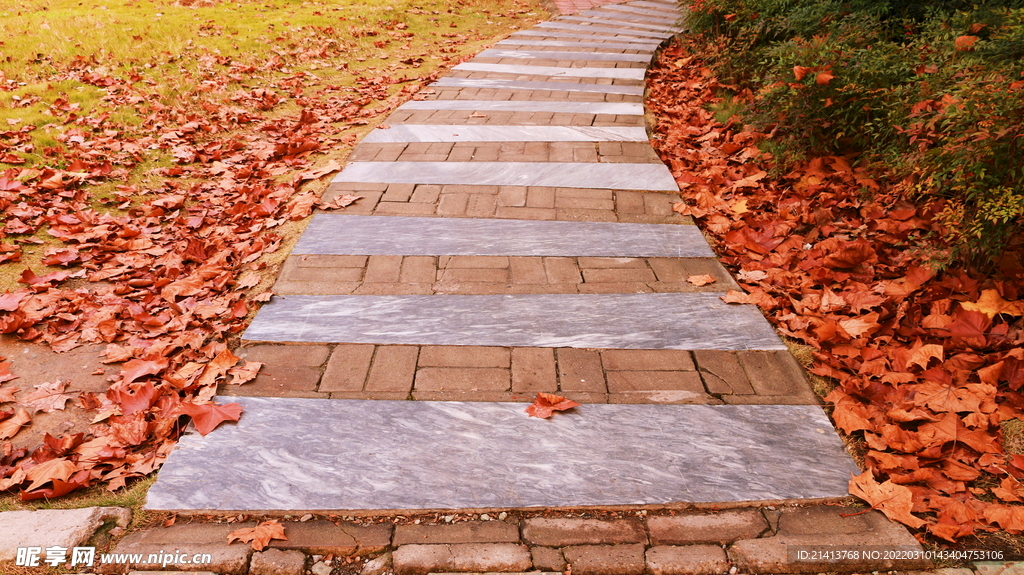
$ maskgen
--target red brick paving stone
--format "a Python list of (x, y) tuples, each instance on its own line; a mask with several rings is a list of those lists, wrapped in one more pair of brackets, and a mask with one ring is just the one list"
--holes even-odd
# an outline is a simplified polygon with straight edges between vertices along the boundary
[(725, 550), (719, 546), (711, 545), (691, 545), (689, 546), (658, 546), (649, 548), (646, 553), (646, 563), (648, 572), (652, 575), (715, 575), (727, 572), (730, 566)]
[(408, 544), (481, 543), (501, 543), (506, 542), (519, 543), (519, 532), (517, 526), (503, 521), (471, 521), (462, 523), (435, 525), (402, 525), (396, 526), (392, 545), (397, 546)]
[(758, 509), (742, 509), (738, 510), (728, 510), (713, 514), (692, 514), (669, 516), (650, 516), (647, 520), (648, 531), (652, 545), (683, 545), (701, 543), (725, 543), (740, 539), (751, 539), (757, 537), (769, 529), (768, 523)]
[(543, 571), (563, 572), (567, 566), (561, 550), (548, 547), (536, 546), (531, 548), (531, 554), (534, 568)]
[(436, 279), (436, 274), (437, 270), (435, 257), (430, 256), (405, 256), (402, 261), (401, 271), (399, 281), (405, 283), (433, 283)]
[(647, 543), (647, 535), (641, 522), (631, 519), (603, 520), (575, 518), (546, 518), (537, 517), (525, 519), (522, 524), (522, 537), (525, 542), (536, 545), (555, 547), (574, 545), (622, 544), (629, 543)]
[(399, 282), (402, 260), (402, 256), (394, 256), (377, 255), (369, 257), (364, 278), (364, 282)]
[(556, 352), (559, 375), (559, 389), (565, 391), (584, 391), (601, 393), (607, 390), (605, 383), (600, 357), (597, 351), (567, 348), (559, 348)]
[(577, 257), (578, 266), (581, 270), (588, 269), (647, 269), (648, 267), (645, 258), (627, 257), (584, 257)]
[(505, 256), (443, 256), (439, 262), (439, 267), (444, 269), (457, 268), (485, 269), (489, 268), (498, 269), (504, 269), (509, 267), (509, 257)]
[(645, 550), (643, 544), (622, 544), (620, 545), (593, 545), (571, 546), (563, 549), (563, 554), (571, 568), (573, 575), (639, 575), (645, 572)]
[[(769, 573), (815, 573), (840, 570), (840, 566), (833, 562), (820, 563), (810, 562), (789, 563), (787, 549), (797, 545), (854, 546), (881, 546), (891, 548), (899, 545), (920, 550), (920, 545), (904, 526), (890, 521), (878, 511), (859, 514), (862, 510), (844, 507), (823, 505), (814, 507), (784, 510), (779, 518), (777, 535), (769, 537), (736, 541), (728, 550), (729, 558), (741, 572), (758, 574)], [(928, 561), (883, 561), (861, 562), (840, 565), (842, 571), (864, 570), (868, 571), (920, 569), (929, 569), (934, 566)]]
[(697, 350), (693, 352), (695, 361), (709, 393), (726, 395), (745, 394), (754, 394), (755, 390), (751, 386), (735, 352), (716, 350)]
[(389, 547), (392, 533), (392, 526), (388, 524), (378, 524), (365, 526), (344, 522), (336, 524), (330, 521), (309, 521), (307, 522), (289, 522), (285, 524), (286, 540), (272, 540), (268, 547), (285, 550), (300, 550), (313, 554), (333, 554), (339, 556), (356, 555), (366, 555), (381, 552)]
[(640, 283), (651, 282), (656, 280), (654, 273), (649, 269), (640, 269), (631, 268), (627, 269), (581, 269), (585, 283)]
[(543, 259), (546, 272), (549, 283), (558, 284), (575, 284), (582, 283), (582, 278), (576, 264), (572, 258), (564, 257), (545, 257)]
[(724, 403), (704, 393), (685, 390), (652, 390), (650, 391), (628, 391), (608, 394), (607, 403), (618, 404), (671, 404), (702, 405), (716, 405)]
[(813, 397), (812, 393), (803, 371), (796, 359), (787, 351), (740, 351), (737, 355), (746, 372), (748, 380), (757, 394), (775, 396), (789, 395)]
[(558, 383), (554, 353), (554, 348), (513, 348), (511, 352), (512, 392), (529, 391), (541, 391), (553, 393), (558, 392)]
[(330, 358), (319, 387), (319, 391), (324, 392), (347, 391), (359, 391), (363, 389), (374, 352), (376, 346), (369, 344), (339, 344), (335, 349)]
[(236, 349), (234, 353), (244, 360), (263, 362), (268, 365), (319, 366), (326, 361), (330, 353), (328, 345), (303, 345), (299, 344), (277, 345), (271, 345), (259, 344)]
[(489, 368), (510, 368), (510, 349), (503, 347), (481, 346), (421, 346), (418, 363), (418, 367), (466, 367)]
[(508, 284), (510, 281), (510, 274), (508, 269), (496, 269), (490, 268), (478, 269), (451, 268), (438, 271), (438, 281), (447, 284), (457, 284), (461, 282), (470, 283), (481, 283)]
[(534, 400), (534, 396), (528, 393), (520, 393), (504, 391), (483, 391), (461, 390), (428, 391), (413, 390), (411, 394), (412, 399), (419, 401), (452, 401), (475, 402), (501, 402), (524, 403), (524, 408)]
[(695, 367), (689, 351), (681, 350), (601, 350), (600, 353), (604, 370), (671, 370), (694, 371)]
[(548, 280), (543, 261), (540, 257), (510, 257), (509, 262), (511, 274), (511, 280), (513, 284), (547, 284)]
[(689, 391), (703, 396), (705, 390), (700, 377), (696, 372), (674, 371), (610, 371), (606, 373), (607, 383), (609, 393), (617, 393), (637, 391), (653, 391), (672, 390)]
[[(190, 555), (194, 553), (211, 554), (213, 561), (196, 568), (206, 571), (211, 571), (224, 575), (245, 575), (248, 571), (249, 559), (253, 551), (249, 545), (240, 544), (228, 545), (227, 538), (229, 533), (239, 528), (256, 526), (254, 522), (226, 524), (198, 523), (189, 524), (185, 523), (177, 524), (170, 527), (137, 531), (128, 535), (115, 546), (111, 553), (139, 554), (148, 559), (150, 554), (170, 553), (176, 550)], [(161, 571), (171, 567), (158, 564), (135, 563), (105, 564), (98, 568), (99, 573), (125, 573), (132, 570), (153, 571)]]
[(417, 369), (413, 390), (418, 391), (452, 391), (456, 390), (479, 391), (507, 391), (510, 387), (510, 374), (508, 369), (490, 368), (452, 368), (429, 367)]
[(364, 390), (369, 391), (407, 392), (412, 388), (419, 348), (415, 346), (390, 346), (382, 345), (377, 347)]
[(281, 365), (265, 365), (254, 380), (241, 385), (223, 384), (218, 389), (219, 394), (229, 396), (254, 396), (304, 398), (327, 398), (326, 394), (317, 393), (317, 387), (321, 377), (320, 368), (298, 366), (292, 367)]
[(393, 553), (393, 568), (396, 575), (425, 575), (429, 573), (448, 570), (460, 572), (522, 572), (533, 567), (528, 548), (522, 545), (510, 543), (467, 543), (465, 544), (435, 545), (410, 544), (399, 546)]

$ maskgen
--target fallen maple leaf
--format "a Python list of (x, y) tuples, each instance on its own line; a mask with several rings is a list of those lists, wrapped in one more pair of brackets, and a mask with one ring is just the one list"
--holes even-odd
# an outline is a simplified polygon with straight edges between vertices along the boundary
[(751, 303), (749, 295), (743, 292), (735, 290), (730, 290), (724, 295), (720, 296), (721, 300), (728, 304), (747, 304)]
[(827, 85), (835, 77), (831, 70), (825, 70), (817, 74), (815, 79), (815, 83), (819, 85)]
[(16, 402), (15, 395), (20, 389), (12, 387), (13, 388), (0, 388), (0, 403), (11, 402)]
[(76, 465), (70, 461), (63, 459), (52, 459), (35, 466), (27, 471), (26, 478), (33, 482), (25, 489), (30, 492), (46, 483), (56, 480), (67, 481), (76, 470)]
[(64, 410), (66, 402), (72, 399), (70, 395), (63, 393), (67, 387), (69, 382), (58, 380), (52, 383), (45, 383), (35, 386), (35, 391), (29, 393), (21, 398), (19, 404), (35, 412), (42, 412), (47, 413), (58, 410)]
[(178, 409), (179, 412), (190, 416), (197, 430), (201, 435), (205, 436), (218, 426), (222, 421), (237, 421), (243, 410), (241, 404), (235, 403), (222, 405), (212, 404), (196, 404), (183, 402)]
[(230, 384), (243, 384), (255, 379), (259, 371), (264, 364), (261, 362), (251, 361), (247, 361), (241, 366), (231, 368), (226, 372), (233, 377)]
[(913, 528), (919, 528), (924, 525), (925, 521), (911, 514), (913, 496), (910, 489), (887, 480), (881, 484), (877, 484), (870, 470), (856, 476), (852, 477), (849, 484), (849, 490), (851, 494), (868, 502), (872, 508), (881, 511), (890, 519), (907, 525)]
[(318, 208), (327, 210), (344, 208), (352, 204), (356, 201), (363, 198), (365, 196), (359, 196), (350, 194), (346, 194), (337, 197), (330, 201), (326, 202), (321, 202), (317, 204)]
[(16, 435), (24, 425), (30, 422), (32, 418), (25, 409), (19, 407), (15, 411), (14, 415), (4, 420), (0, 421), (0, 440), (8, 439)]
[(0, 361), (0, 383), (1, 383), (15, 379), (18, 377), (10, 372), (10, 369), (12, 365), (12, 362), (4, 361)]
[(527, 407), (526, 412), (532, 417), (545, 418), (550, 418), (555, 411), (564, 411), (581, 405), (564, 397), (553, 394), (542, 392), (538, 392), (537, 397), (534, 403)]
[(981, 295), (977, 302), (962, 302), (960, 306), (969, 311), (977, 311), (983, 313), (990, 318), (994, 318), (998, 314), (1005, 314), (1017, 317), (1018, 316), (1024, 315), (1024, 306), (1018, 301), (1008, 301), (1002, 298), (997, 290), (993, 289), (987, 289), (982, 291)]
[(702, 275), (691, 275), (687, 277), (687, 282), (688, 282), (696, 286), (701, 286), (717, 282), (716, 280), (712, 275), (708, 274), (704, 274)]
[(228, 534), (228, 544), (238, 541), (245, 543), (250, 543), (252, 548), (257, 551), (262, 551), (267, 547), (272, 539), (287, 540), (284, 527), (279, 521), (273, 520), (261, 522), (255, 527), (240, 528)]

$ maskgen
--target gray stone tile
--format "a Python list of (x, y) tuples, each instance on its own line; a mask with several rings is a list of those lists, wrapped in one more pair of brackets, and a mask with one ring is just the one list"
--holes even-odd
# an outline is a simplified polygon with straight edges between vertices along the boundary
[[(575, 48), (592, 48), (612, 50), (632, 50), (641, 51), (646, 54), (653, 54), (657, 46), (653, 44), (648, 46), (628, 43), (614, 42), (558, 41), (560, 40), (543, 40), (533, 39), (525, 35), (518, 36), (513, 35), (506, 39), (498, 42), (495, 45), (502, 46), (541, 46)], [(548, 34), (538, 34), (541, 36), (552, 36)]]
[(520, 36), (536, 36), (552, 38), (567, 38), (596, 41), (604, 40), (608, 41), (621, 43), (625, 42), (635, 46), (641, 46), (644, 48), (631, 48), (634, 49), (655, 49), (661, 44), (661, 40), (655, 40), (637, 37), (635, 38), (614, 35), (592, 34), (578, 34), (562, 30), (547, 28), (549, 29), (529, 29), (516, 32), (512, 34), (510, 38)]
[(672, 26), (681, 19), (679, 15), (666, 14), (662, 11), (639, 8), (613, 4), (601, 6), (594, 9), (581, 12), (579, 15), (599, 17), (606, 17), (614, 19), (619, 18), (627, 18), (631, 20), (646, 21)]
[(669, 32), (648, 32), (639, 30), (591, 25), (576, 24), (565, 22), (550, 21), (538, 23), (533, 28), (575, 31), (580, 32), (591, 32), (601, 34), (612, 34), (617, 37), (626, 36), (645, 38), (667, 38), (673, 34)]
[(636, 1), (625, 4), (625, 6), (633, 7), (648, 8), (662, 11), (670, 13), (678, 13), (679, 9), (678, 4), (658, 1)]
[(444, 125), (396, 124), (387, 129), (372, 130), (362, 141), (368, 143), (445, 142), (644, 142), (650, 140), (644, 127), (544, 126), (492, 125)]
[(677, 191), (677, 185), (667, 167), (659, 163), (632, 164), (624, 163), (497, 162), (351, 162), (335, 177), (334, 182), (362, 183), (379, 182), (388, 183), (535, 186), (657, 191)]
[(558, 77), (605, 78), (621, 79), (644, 80), (646, 69), (636, 68), (581, 67), (577, 68), (567, 67), (480, 63), (476, 62), (466, 62), (454, 66), (456, 71), (499, 73), (517, 75), (528, 75)]
[(402, 110), (456, 110), (479, 111), (512, 111), (624, 115), (644, 115), (642, 103), (620, 102), (579, 102), (557, 101), (533, 101), (511, 100), (490, 101), (486, 100), (423, 100), (407, 102), (397, 109)]
[(487, 88), (518, 90), (533, 90), (604, 93), (609, 94), (634, 95), (643, 95), (644, 86), (621, 86), (601, 84), (557, 82), (528, 81), (460, 78), (442, 77), (430, 86), (449, 87)]
[(174, 511), (367, 510), (553, 507), (662, 504), (680, 502), (716, 502), (845, 497), (850, 475), (858, 472), (819, 406), (727, 406), (588, 404), (546, 420), (528, 417), (524, 403), (487, 403), (335, 400), (220, 397), (216, 400), (242, 403), (244, 411), (238, 424), (225, 424), (205, 438), (193, 433), (184, 436), (168, 458), (147, 498), (146, 509)]
[(316, 214), (291, 254), (348, 255), (420, 255), (431, 256), (450, 255), (604, 257), (715, 257), (697, 226), (684, 225), (518, 220)]
[(651, 61), (651, 57), (643, 54), (600, 53), (592, 52), (572, 52), (538, 51), (499, 49), (492, 48), (480, 52), (476, 57), (483, 58), (507, 58), (556, 60), (578, 60), (636, 62), (646, 63)]
[(262, 308), (242, 338), (250, 341), (374, 343), (420, 345), (459, 345), (641, 349), (785, 350), (784, 345), (755, 306), (724, 304), (717, 293), (645, 293), (635, 294), (414, 295), (410, 296), (298, 296), (276, 297)]
[(617, 27), (621, 27), (628, 32), (632, 28), (662, 32), (674, 33), (680, 31), (679, 27), (670, 25), (654, 24), (612, 18), (606, 15), (594, 16), (581, 16), (574, 15), (570, 16), (563, 16), (558, 19), (559, 21), (580, 22), (593, 25)]

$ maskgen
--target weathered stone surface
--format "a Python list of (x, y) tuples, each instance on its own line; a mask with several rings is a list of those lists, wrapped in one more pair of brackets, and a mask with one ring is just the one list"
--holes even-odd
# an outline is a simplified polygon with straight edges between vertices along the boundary
[[(1019, 575), (1024, 574), (1024, 562), (1014, 561), (997, 561), (993, 562), (975, 562), (973, 565), (977, 575)], [(970, 571), (966, 569), (953, 570), (949, 568), (942, 570), (937, 570), (936, 573), (939, 571)]]
[(439, 544), (519, 542), (519, 534), (516, 526), (502, 521), (475, 521), (445, 525), (400, 525), (396, 527), (394, 536), (393, 545), (397, 546), (409, 544)]
[(0, 561), (15, 560), (18, 547), (58, 547), (71, 548), (84, 545), (105, 523), (113, 522), (122, 527), (126, 527), (131, 519), (131, 509), (116, 507), (90, 507), (81, 509), (59, 510), (14, 511), (0, 513)]
[(702, 514), (667, 516), (653, 516), (648, 518), (647, 523), (652, 545), (683, 545), (697, 543), (723, 543), (741, 539), (756, 538), (770, 526), (758, 509), (727, 510), (716, 514)]
[(646, 543), (647, 537), (642, 524), (637, 521), (627, 519), (608, 521), (589, 519), (563, 518), (530, 518), (523, 521), (523, 541), (537, 545), (560, 547), (568, 545), (581, 545), (627, 543)]
[(287, 540), (272, 540), (270, 544), (272, 548), (299, 550), (314, 554), (332, 554), (340, 556), (355, 554), (365, 555), (382, 551), (390, 545), (392, 525), (386, 524), (378, 524), (366, 526), (343, 522), (338, 524), (328, 521), (310, 521), (306, 522), (287, 523)]
[(561, 550), (549, 547), (537, 546), (531, 548), (531, 554), (534, 568), (542, 570), (560, 572), (564, 571), (566, 567), (566, 563)]
[(865, 546), (880, 546), (890, 549), (899, 546), (909, 549), (921, 549), (919, 543), (903, 526), (890, 521), (877, 511), (856, 515), (861, 510), (831, 506), (817, 506), (806, 508), (784, 510), (778, 520), (778, 532), (774, 537), (739, 540), (728, 549), (729, 559), (742, 571), (750, 573), (816, 573), (824, 571), (854, 570), (926, 569), (932, 566), (930, 562), (918, 560), (894, 561), (880, 561), (866, 560), (843, 562), (790, 561), (789, 553), (799, 551), (795, 546), (833, 546), (847, 549)]
[(300, 551), (285, 551), (274, 549), (268, 549), (262, 552), (254, 553), (250, 561), (249, 575), (302, 575), (307, 557)]
[[(170, 527), (140, 531), (130, 534), (117, 544), (111, 553), (141, 555), (142, 561), (123, 564), (106, 564), (97, 569), (101, 573), (122, 573), (133, 569), (145, 571), (158, 571), (170, 568), (180, 571), (210, 571), (223, 575), (244, 575), (248, 570), (249, 559), (253, 551), (250, 546), (236, 542), (233, 546), (226, 543), (229, 533), (243, 527), (254, 527), (255, 522), (226, 524), (178, 524)], [(176, 558), (185, 559), (189, 562), (172, 562)]]
[(724, 549), (714, 545), (690, 545), (686, 546), (655, 546), (647, 550), (646, 555), (647, 570), (652, 575), (713, 575), (726, 572), (729, 568), (729, 563)]
[(524, 571), (532, 566), (531, 556), (527, 547), (510, 543), (471, 543), (467, 544), (437, 545), (425, 545), (413, 544), (400, 546), (393, 553), (393, 567), (396, 575), (421, 575), (437, 571), (448, 570), (460, 572), (497, 572)]
[(591, 545), (571, 546), (563, 549), (563, 553), (572, 570), (573, 575), (639, 575), (645, 571), (645, 553), (643, 544), (623, 544), (621, 545)]
[(375, 558), (370, 560), (365, 564), (360, 572), (360, 575), (383, 575), (391, 569), (392, 565), (392, 553), (389, 551)]

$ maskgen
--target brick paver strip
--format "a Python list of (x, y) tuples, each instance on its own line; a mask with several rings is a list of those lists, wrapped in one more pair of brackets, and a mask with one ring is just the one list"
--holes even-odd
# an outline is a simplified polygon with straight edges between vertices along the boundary
[(578, 24), (566, 22), (551, 21), (538, 23), (534, 28), (545, 30), (549, 29), (556, 30), (564, 30), (580, 32), (588, 32), (608, 34), (614, 34), (618, 37), (659, 38), (663, 38), (673, 35), (669, 32), (653, 32), (615, 27), (594, 25)]
[(518, 101), (456, 100), (424, 100), (406, 102), (395, 111), (414, 110), (449, 110), (494, 111), (543, 112), (582, 114), (634, 115), (642, 116), (644, 113), (642, 104), (627, 102), (575, 102), (553, 101)]
[(665, 11), (665, 12), (678, 14), (678, 4), (672, 3), (653, 1), (637, 1), (628, 3), (627, 6), (631, 6), (645, 8), (650, 8)]
[(713, 502), (845, 497), (850, 474), (858, 472), (835, 434), (818, 432), (831, 426), (819, 406), (586, 405), (544, 421), (526, 416), (523, 403), (321, 400), (244, 397), (229, 399), (242, 404), (245, 413), (237, 424), (223, 426), (210, 436), (186, 435), (161, 469), (160, 480), (149, 491), (147, 507), (154, 510), (423, 509), (554, 507), (657, 504), (680, 501)]
[[(628, 50), (652, 56), (659, 44), (651, 44), (645, 45), (641, 44), (617, 42), (613, 40), (602, 42), (572, 41), (558, 40), (544, 40), (532, 38), (528, 35), (513, 35), (506, 39), (498, 42), (495, 46), (533, 46), (567, 48), (577, 48), (600, 49), (612, 51)], [(574, 34), (567, 37), (575, 37)]]
[(616, 5), (612, 4), (589, 10), (581, 13), (581, 15), (594, 16), (607, 16), (613, 18), (627, 18), (638, 20), (648, 21), (670, 25), (676, 22), (680, 19), (678, 15), (667, 15), (660, 11), (634, 7), (623, 5)]
[(585, 83), (555, 82), (485, 79), (444, 77), (435, 82), (430, 86), (441, 87), (480, 88), (520, 90), (531, 90), (581, 92), (608, 94), (633, 95), (638, 96), (643, 95), (644, 90), (643, 86), (625, 86)]
[(650, 57), (645, 54), (632, 54), (589, 52), (538, 51), (501, 49), (494, 48), (481, 51), (476, 58), (508, 58), (531, 59), (543, 59), (609, 61), (650, 63)]
[(334, 182), (367, 182), (426, 184), (451, 184), (513, 186), (530, 186), (659, 191), (673, 191), (677, 189), (674, 179), (665, 164), (645, 163), (638, 164), (622, 163), (502, 162), (382, 162), (351, 162), (335, 177)]
[(494, 220), (463, 218), (352, 216), (337, 214), (316, 214), (294, 249), (292, 254), (474, 256), (604, 256), (619, 258), (652, 257), (714, 257), (697, 226), (661, 224), (626, 224), (602, 222), (575, 222), (520, 220)]
[(263, 307), (242, 338), (249, 341), (330, 342), (424, 345), (462, 345), (637, 349), (744, 349), (783, 350), (787, 349), (755, 306), (724, 304), (717, 293), (677, 293), (611, 294), (426, 295), (390, 296), (309, 296), (299, 295), (276, 298)]
[(647, 130), (642, 127), (543, 126), (493, 125), (438, 125), (404, 124), (393, 125), (388, 129), (374, 130), (363, 139), (363, 143), (446, 142), (598, 142), (607, 141), (648, 142)]
[(582, 34), (551, 28), (538, 30), (532, 29), (520, 31), (511, 35), (509, 39), (525, 36), (531, 37), (562, 38), (595, 41), (625, 42), (637, 49), (649, 48), (653, 50), (659, 47), (662, 41), (636, 37), (604, 34)]
[(645, 69), (641, 68), (576, 67), (566, 67), (546, 66), (465, 62), (454, 67), (455, 71), (482, 72), (516, 75), (524, 75), (558, 77), (603, 78), (641, 80), (645, 77)]
[(678, 32), (680, 28), (676, 26), (662, 25), (630, 20), (624, 16), (618, 18), (610, 17), (605, 15), (593, 16), (579, 15), (581, 16), (564, 16), (558, 19), (562, 21), (580, 22), (598, 25), (612, 25), (620, 27), (627, 31), (632, 28), (670, 33)]

